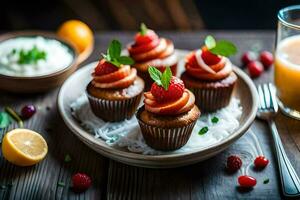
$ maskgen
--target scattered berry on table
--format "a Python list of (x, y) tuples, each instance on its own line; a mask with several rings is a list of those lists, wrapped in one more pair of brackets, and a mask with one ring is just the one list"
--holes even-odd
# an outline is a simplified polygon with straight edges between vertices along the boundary
[(24, 119), (28, 119), (30, 118), (35, 114), (36, 110), (35, 106), (31, 105), (27, 105), (23, 107), (21, 111), (21, 114)]
[(246, 175), (243, 175), (238, 177), (238, 182), (241, 187), (250, 188), (255, 186), (257, 182), (257, 181), (254, 177)]
[(266, 69), (270, 68), (272, 65), (274, 60), (273, 55), (273, 54), (268, 51), (262, 51), (260, 54), (260, 58), (259, 58), (261, 62)]
[(242, 161), (239, 156), (235, 155), (232, 155), (228, 157), (227, 160), (227, 170), (231, 172), (235, 172), (240, 169), (242, 165)]
[(91, 186), (92, 182), (90, 177), (84, 173), (77, 173), (72, 176), (73, 191), (74, 190), (76, 192), (82, 192), (86, 190)]
[(263, 65), (258, 61), (250, 61), (252, 62), (248, 63), (247, 68), (249, 73), (251, 77), (255, 78), (260, 76), (264, 70)]
[(248, 51), (246, 52), (242, 55), (241, 60), (244, 66), (245, 66), (252, 61), (255, 61), (256, 59), (256, 55), (255, 53), (251, 51)]
[(258, 156), (254, 161), (254, 163), (255, 167), (259, 168), (263, 168), (267, 166), (269, 162), (269, 161), (266, 157), (262, 156)]

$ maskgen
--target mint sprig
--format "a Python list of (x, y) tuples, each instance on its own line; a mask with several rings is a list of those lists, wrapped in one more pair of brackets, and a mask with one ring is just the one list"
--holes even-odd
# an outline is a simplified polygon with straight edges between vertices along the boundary
[(152, 66), (149, 66), (148, 71), (150, 75), (150, 76), (154, 81), (157, 85), (162, 87), (166, 90), (168, 90), (170, 83), (172, 75), (172, 71), (171, 71), (170, 67), (166, 67), (166, 70), (162, 73), (156, 68)]
[(140, 28), (140, 33), (142, 36), (146, 35), (146, 34), (148, 30), (147, 26), (143, 23), (141, 23)]
[(209, 129), (208, 128), (206, 125), (205, 127), (201, 128), (198, 133), (198, 135), (203, 135), (207, 133)]
[(108, 62), (109, 62), (117, 67), (119, 67), (123, 64), (126, 65), (130, 65), (134, 64), (134, 60), (131, 58), (127, 56), (121, 56), (122, 45), (121, 44), (118, 40), (112, 40), (107, 50), (107, 54), (102, 54), (103, 58)]
[(237, 53), (237, 48), (232, 42), (225, 40), (221, 40), (217, 41), (212, 37), (214, 36), (208, 35), (205, 39), (205, 44), (209, 51), (214, 54), (217, 55), (225, 56), (227, 57), (233, 55)]

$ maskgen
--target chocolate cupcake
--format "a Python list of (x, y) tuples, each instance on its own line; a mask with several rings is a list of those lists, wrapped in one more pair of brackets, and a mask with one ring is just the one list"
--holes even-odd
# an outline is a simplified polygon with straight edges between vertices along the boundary
[(193, 94), (189, 90), (185, 89), (184, 83), (180, 79), (173, 76), (169, 67), (166, 70), (163, 74), (154, 67), (149, 67), (150, 73), (155, 82), (151, 87), (151, 91), (144, 93), (144, 106), (139, 109), (136, 115), (145, 141), (148, 145), (154, 149), (167, 151), (168, 150), (175, 150), (180, 148), (186, 144), (191, 134), (195, 124), (200, 115), (198, 107), (194, 104), (195, 98)]
[(157, 34), (152, 30), (148, 29), (144, 24), (141, 24), (141, 28), (139, 32), (135, 35), (135, 41), (127, 46), (128, 51), (130, 56), (134, 59), (135, 63), (133, 66), (137, 69), (139, 76), (144, 79), (146, 85), (146, 89), (150, 89), (153, 82), (148, 73), (148, 66), (154, 66), (162, 72), (165, 70), (165, 66), (170, 66), (173, 75), (176, 76), (178, 59), (174, 51), (174, 46), (172, 41), (168, 39), (164, 38), (159, 38)]
[(232, 64), (226, 56), (228, 56), (236, 53), (236, 48), (231, 42), (222, 40), (216, 42), (212, 36), (208, 36), (205, 41), (205, 46), (201, 49), (193, 51), (186, 56), (185, 63), (185, 67), (186, 71), (181, 75), (181, 79), (182, 79), (186, 87), (194, 93), (196, 100), (196, 105), (204, 112), (213, 112), (217, 110), (227, 106), (230, 102), (231, 98), (237, 79), (236, 75), (232, 69)]
[(144, 81), (137, 76), (137, 70), (129, 65), (135, 62), (129, 57), (119, 55), (121, 52), (121, 44), (114, 39), (110, 44), (108, 51), (108, 55), (104, 55), (104, 59), (100, 60), (93, 73), (92, 74), (93, 79), (88, 85), (86, 91), (91, 108), (94, 114), (103, 120), (112, 122), (125, 120), (126, 119), (130, 119), (134, 114), (140, 102), (143, 90), (144, 90)]

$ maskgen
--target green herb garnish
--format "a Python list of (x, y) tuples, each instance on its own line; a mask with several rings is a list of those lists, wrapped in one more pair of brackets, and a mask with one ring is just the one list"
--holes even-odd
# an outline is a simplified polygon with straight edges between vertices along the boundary
[(265, 179), (263, 182), (263, 184), (268, 184), (269, 183), (269, 179)]
[(11, 118), (10, 120), (9, 114), (8, 114), (5, 112), (0, 112), (0, 128), (6, 128), (11, 122)]
[(13, 55), (14, 54), (17, 53), (19, 54), (19, 58), (18, 63), (21, 64), (35, 64), (40, 60), (45, 60), (46, 58), (46, 52), (38, 49), (35, 45), (32, 49), (28, 50), (26, 50), (22, 49), (18, 51), (15, 49), (12, 50)]
[(64, 162), (68, 163), (71, 162), (72, 159), (70, 155), (68, 154), (66, 154), (64, 160)]
[(218, 117), (214, 116), (211, 120), (212, 123), (218, 123), (219, 119)]
[(233, 55), (237, 53), (237, 48), (232, 42), (225, 40), (221, 40), (217, 41), (210, 35), (208, 35), (205, 39), (205, 44), (209, 51), (214, 54), (228, 57), (228, 56)]
[(203, 135), (208, 132), (208, 127), (206, 126), (202, 128), (201, 128), (199, 132), (198, 133), (199, 135)]
[(166, 67), (166, 70), (162, 73), (156, 68), (152, 66), (149, 66), (148, 71), (150, 75), (150, 76), (154, 81), (157, 85), (161, 86), (166, 90), (168, 90), (170, 83), (172, 75), (172, 71), (171, 71), (170, 67)]
[(57, 186), (62, 187), (66, 186), (65, 185), (65, 183), (63, 182), (59, 182), (58, 181)]
[(126, 65), (130, 65), (134, 64), (134, 60), (131, 58), (127, 56), (121, 56), (121, 51), (122, 47), (121, 43), (117, 40), (113, 40), (109, 45), (107, 52), (107, 54), (102, 54), (102, 55), (107, 62), (109, 62), (117, 67), (119, 67), (123, 64)]
[(20, 128), (23, 128), (24, 125), (22, 120), (21, 118), (13, 109), (9, 107), (5, 107), (5, 111), (13, 118), (18, 122)]
[(141, 23), (140, 28), (140, 33), (142, 36), (146, 35), (146, 34), (148, 30), (148, 29), (144, 23)]

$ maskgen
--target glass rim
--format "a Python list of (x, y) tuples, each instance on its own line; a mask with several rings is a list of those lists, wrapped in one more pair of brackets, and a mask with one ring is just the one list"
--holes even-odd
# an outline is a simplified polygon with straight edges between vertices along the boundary
[(290, 6), (283, 8), (279, 10), (277, 16), (280, 22), (286, 26), (291, 27), (289, 28), (299, 29), (300, 31), (300, 25), (298, 25), (291, 23), (284, 19), (283, 15), (285, 15), (283, 14), (290, 11), (299, 10), (300, 12), (300, 5), (294, 5)]

